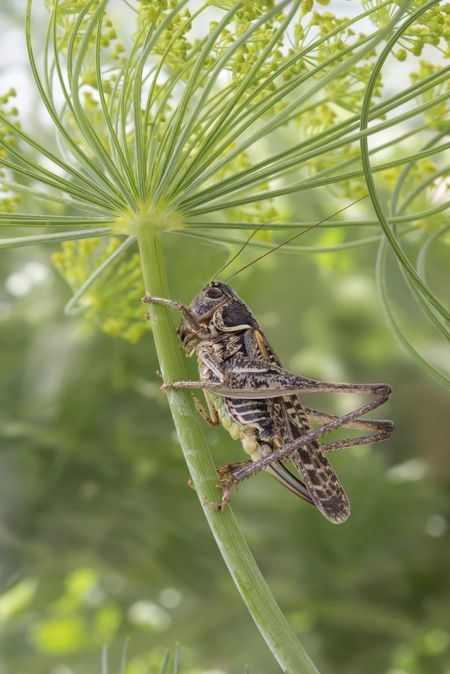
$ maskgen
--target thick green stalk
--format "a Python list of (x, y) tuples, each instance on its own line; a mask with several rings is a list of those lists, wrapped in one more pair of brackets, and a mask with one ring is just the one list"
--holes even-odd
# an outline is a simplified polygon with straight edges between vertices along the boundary
[[(194, 486), (211, 530), (227, 567), (253, 619), (282, 670), (291, 674), (319, 674), (317, 670), (282, 613), (256, 564), (230, 507), (223, 512), (217, 512), (205, 506), (205, 502), (218, 502), (222, 496), (217, 488), (217, 475), (214, 463), (206, 443), (200, 419), (195, 409), (189, 392), (171, 391), (167, 396), (180, 442)], [(174, 328), (173, 312), (165, 307), (157, 305), (150, 305), (151, 321), (157, 353), (164, 382), (186, 379), (187, 375)], [(148, 221), (139, 225), (137, 233), (146, 293), (155, 296), (170, 297), (161, 240), (162, 232)]]

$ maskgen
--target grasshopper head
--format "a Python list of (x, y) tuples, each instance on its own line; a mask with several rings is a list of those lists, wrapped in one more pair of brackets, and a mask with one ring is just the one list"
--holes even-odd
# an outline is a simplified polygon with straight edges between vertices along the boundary
[[(210, 281), (194, 299), (188, 309), (200, 323), (209, 327), (212, 334), (219, 334), (225, 332), (234, 332), (253, 327), (257, 327), (256, 321), (247, 306), (231, 288), (221, 281)], [(183, 320), (178, 330), (178, 334), (186, 351), (192, 355), (199, 340), (199, 336), (192, 332), (187, 322)]]
[(194, 299), (190, 305), (190, 310), (201, 323), (209, 321), (219, 307), (237, 297), (233, 290), (225, 284), (219, 281), (212, 281), (208, 283)]

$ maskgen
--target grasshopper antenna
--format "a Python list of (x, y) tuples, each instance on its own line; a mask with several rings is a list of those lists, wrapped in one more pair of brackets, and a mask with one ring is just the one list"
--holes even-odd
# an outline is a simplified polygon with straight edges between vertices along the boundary
[[(259, 256), (226, 278), (225, 281), (227, 281), (254, 264), (258, 261), (296, 239), (325, 222), (331, 218), (339, 214), (355, 204), (366, 198), (368, 194), (365, 195), (335, 212), (327, 216), (321, 220), (287, 239)], [(264, 225), (260, 225), (251, 235), (246, 241), (241, 248), (226, 264), (220, 271), (220, 273), (238, 256), (251, 240), (256, 233)]]
[(265, 221), (258, 226), (244, 242), (237, 252), (228, 259), (225, 263), (218, 271), (211, 280), (217, 279), (222, 272), (238, 257), (247, 246), (255, 235), (260, 231), (262, 227), (269, 223), (271, 221)]

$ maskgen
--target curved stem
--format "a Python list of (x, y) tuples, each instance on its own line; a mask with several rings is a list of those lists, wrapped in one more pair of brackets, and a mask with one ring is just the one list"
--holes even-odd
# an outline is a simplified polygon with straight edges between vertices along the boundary
[[(223, 512), (217, 512), (206, 506), (205, 502), (211, 503), (220, 501), (221, 495), (216, 485), (218, 479), (214, 463), (206, 443), (202, 427), (189, 392), (181, 391), (168, 391), (168, 400), (180, 442), (190, 474), (209, 526), (232, 578), (261, 634), (283, 671), (292, 674), (319, 674), (317, 670), (279, 608), (252, 555), (230, 507)], [(174, 328), (173, 316), (167, 307), (151, 305), (151, 323), (160, 366), (164, 381), (186, 379), (187, 375)], [(160, 231), (147, 222), (139, 227), (137, 234), (146, 293), (168, 298), (169, 292)]]

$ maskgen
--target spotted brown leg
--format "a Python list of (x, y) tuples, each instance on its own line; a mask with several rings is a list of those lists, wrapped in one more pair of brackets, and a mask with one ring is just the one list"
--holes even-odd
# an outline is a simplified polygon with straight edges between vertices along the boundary
[(199, 400), (192, 394), (192, 398), (197, 411), (208, 424), (213, 427), (220, 425), (220, 420), (216, 410), (210, 403), (207, 397), (206, 399), (208, 404), (208, 410), (206, 410)]
[[(208, 329), (198, 321), (189, 309), (179, 302), (165, 298), (150, 296), (147, 295), (142, 298), (142, 302), (149, 304), (158, 304), (164, 306), (175, 308), (182, 314), (190, 330), (194, 333), (200, 335), (208, 334)], [(150, 315), (146, 316), (151, 319)]]
[[(381, 441), (389, 437), (393, 431), (393, 422), (384, 420), (364, 420), (358, 419), (345, 424), (343, 428), (362, 430), (370, 430), (374, 432), (367, 436), (344, 439), (328, 443), (321, 444), (321, 449), (326, 452), (335, 451), (348, 447), (370, 444)], [(335, 415), (331, 415), (310, 408), (304, 407), (305, 411), (312, 422), (317, 423), (325, 423), (341, 418)]]
[[(383, 384), (338, 384), (323, 382), (300, 376), (287, 370), (276, 364), (255, 358), (250, 358), (225, 364), (214, 363), (219, 381), (174, 382), (163, 388), (194, 388), (214, 389), (214, 393), (231, 399), (236, 398), (253, 400), (282, 397), (304, 393), (328, 392), (339, 393), (368, 393), (374, 395), (375, 399), (340, 417), (334, 417), (315, 430), (309, 430), (300, 436), (269, 454), (251, 463), (227, 471), (226, 481), (223, 485), (225, 502), (229, 499), (230, 483), (236, 484), (264, 468), (291, 458), (304, 477), (306, 488), (314, 503), (329, 520), (337, 523), (345, 521), (351, 511), (344, 491), (318, 442), (322, 436), (357, 420), (364, 415), (386, 402), (391, 392), (390, 386)], [(357, 443), (351, 440), (329, 443), (328, 452)], [(383, 434), (388, 430), (384, 427)]]
[(339, 417), (335, 417), (330, 421), (316, 429), (308, 432), (291, 442), (276, 450), (269, 456), (262, 458), (257, 461), (252, 463), (252, 465), (233, 474), (233, 479), (237, 482), (248, 477), (252, 474), (259, 471), (267, 465), (274, 461), (286, 459), (295, 451), (307, 444), (317, 440), (324, 435), (339, 428), (343, 427), (348, 423), (353, 421), (384, 403), (390, 395), (390, 388), (386, 386), (386, 390), (373, 401), (359, 407), (355, 410)]

